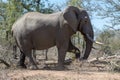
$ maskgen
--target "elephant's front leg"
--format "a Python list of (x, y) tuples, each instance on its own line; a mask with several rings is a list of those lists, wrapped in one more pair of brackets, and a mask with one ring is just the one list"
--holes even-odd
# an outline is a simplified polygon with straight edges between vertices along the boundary
[(68, 42), (70, 41), (66, 41), (62, 43), (58, 45), (57, 44), (58, 52), (58, 64), (57, 69), (61, 70), (65, 68), (64, 65), (65, 58), (68, 47)]

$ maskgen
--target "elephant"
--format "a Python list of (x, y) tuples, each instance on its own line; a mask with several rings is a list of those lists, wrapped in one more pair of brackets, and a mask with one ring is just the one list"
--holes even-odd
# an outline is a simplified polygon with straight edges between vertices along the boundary
[[(13, 25), (11, 31), (17, 45), (20, 50), (21, 54), (20, 55), (19, 66), (24, 67), (26, 66), (24, 62), (25, 62), (25, 57), (28, 57), (30, 65), (30, 69), (38, 69), (37, 65), (36, 64), (33, 59), (32, 54), (32, 50), (40, 50), (47, 49), (51, 47), (56, 46), (58, 50), (58, 61), (57, 68), (60, 69), (64, 69), (64, 62), (66, 54), (66, 52), (68, 52), (72, 51), (73, 48), (75, 48), (75, 54), (76, 52), (80, 53), (79, 49), (72, 45), (71, 38), (71, 36), (77, 32), (77, 31), (81, 32), (81, 33), (84, 37), (85, 43), (86, 41), (86, 46), (84, 54), (82, 58), (81, 59), (85, 60), (88, 58), (92, 48), (94, 40), (94, 34), (91, 22), (88, 14), (86, 10), (77, 8), (78, 7), (71, 6), (69, 6), (62, 11), (50, 14), (44, 14), (37, 12), (29, 12), (25, 14), (16, 21)], [(80, 54), (76, 54), (76, 55), (79, 59)], [(71, 44), (72, 46), (72, 47), (70, 46)]]

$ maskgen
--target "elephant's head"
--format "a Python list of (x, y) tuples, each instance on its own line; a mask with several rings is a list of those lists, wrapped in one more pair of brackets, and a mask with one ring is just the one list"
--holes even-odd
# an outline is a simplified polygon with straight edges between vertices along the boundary
[(78, 8), (76, 7), (70, 6), (66, 9), (65, 10), (63, 14), (63, 16), (68, 25), (71, 27), (74, 32), (80, 31), (83, 35), (86, 42), (86, 47), (83, 58), (81, 59), (87, 59), (88, 58), (91, 51), (94, 40), (93, 41), (94, 37), (94, 34), (90, 19), (87, 12), (84, 10)]

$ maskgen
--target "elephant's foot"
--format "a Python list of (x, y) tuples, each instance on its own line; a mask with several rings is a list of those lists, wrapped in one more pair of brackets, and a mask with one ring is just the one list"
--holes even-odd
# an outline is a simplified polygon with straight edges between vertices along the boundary
[(80, 61), (87, 60), (87, 58), (83, 57), (79, 59)]
[(70, 65), (72, 63), (72, 59), (68, 59), (64, 61), (64, 65)]
[(35, 65), (33, 65), (28, 68), (31, 70), (38, 70), (39, 68)]
[(27, 68), (25, 64), (21, 64), (19, 63), (18, 62), (17, 67), (20, 68), (26, 69)]
[(63, 65), (57, 65), (56, 68), (56, 70), (65, 70), (65, 66)]
[(46, 65), (42, 68), (45, 70), (49, 70), (52, 69), (48, 66)]

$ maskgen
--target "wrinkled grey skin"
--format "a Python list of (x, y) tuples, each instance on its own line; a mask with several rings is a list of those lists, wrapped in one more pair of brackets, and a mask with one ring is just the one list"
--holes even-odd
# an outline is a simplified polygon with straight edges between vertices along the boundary
[(71, 46), (70, 48), (71, 43), (70, 39), (72, 35), (79, 31), (82, 33), (86, 42), (86, 47), (84, 55), (82, 58), (83, 59), (87, 59), (90, 53), (92, 46), (93, 42), (92, 42), (88, 39), (86, 35), (89, 34), (89, 36), (93, 39), (94, 36), (92, 26), (88, 15), (86, 11), (84, 10), (78, 9), (77, 7), (69, 6), (64, 11), (51, 14), (42, 14), (38, 12), (31, 12), (27, 13), (17, 20), (12, 27), (12, 30), (13, 36), (15, 39), (16, 43), (20, 50), (21, 54), (19, 64), (19, 66), (24, 67), (25, 67), (24, 61), (26, 56), (29, 58), (29, 62), (31, 65), (31, 69), (36, 69), (38, 68), (35, 63), (32, 57), (32, 53), (31, 53), (33, 49), (36, 50), (40, 50), (47, 49), (53, 46), (56, 46), (58, 50), (58, 69), (62, 69), (64, 68), (64, 64), (65, 56), (67, 51), (70, 51)]

